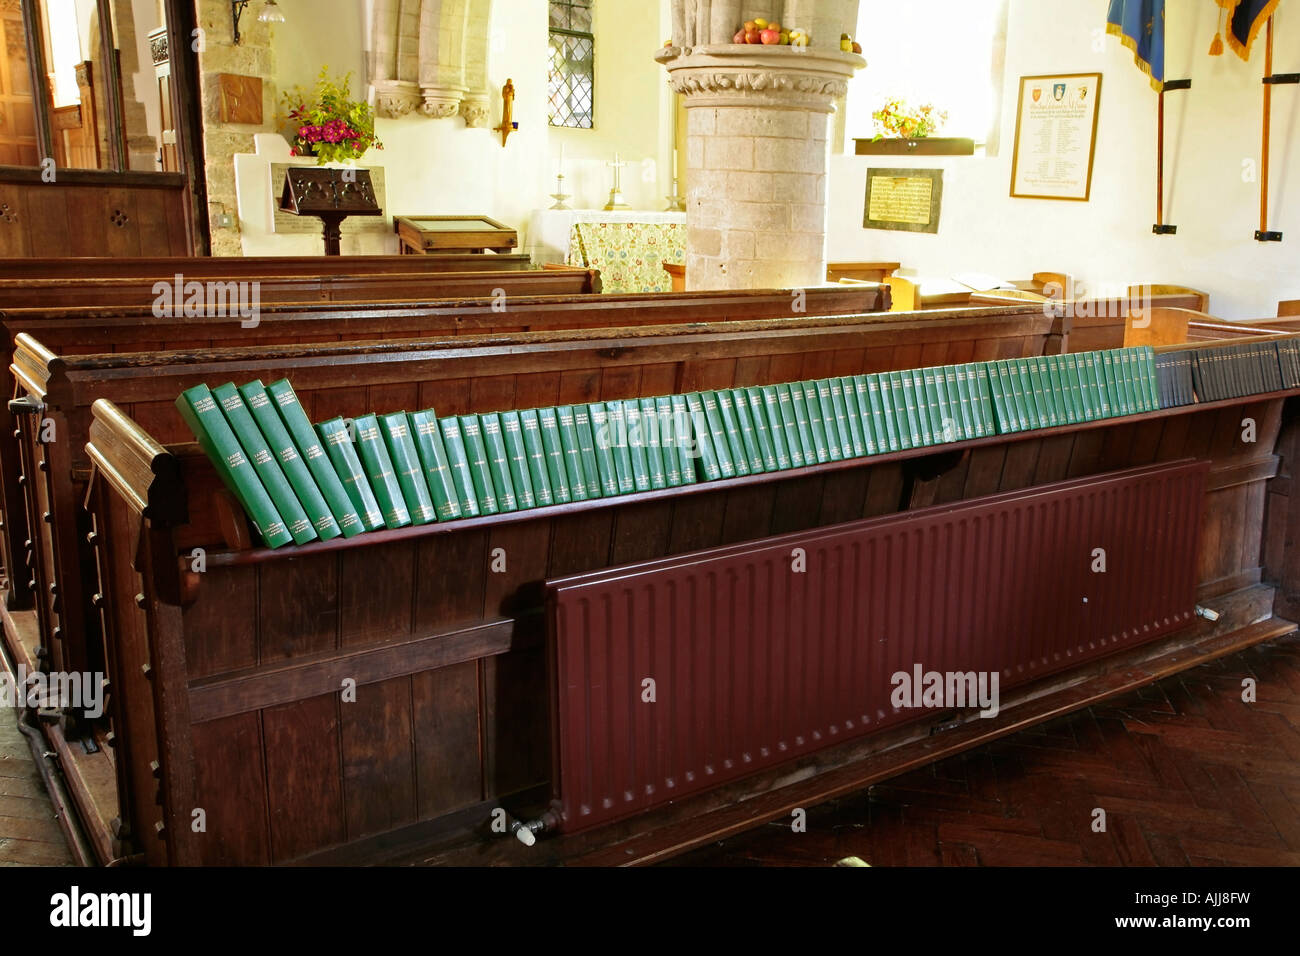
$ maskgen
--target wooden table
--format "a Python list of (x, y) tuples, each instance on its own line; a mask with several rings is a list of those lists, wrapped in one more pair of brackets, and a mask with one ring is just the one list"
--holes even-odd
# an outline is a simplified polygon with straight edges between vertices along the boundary
[(518, 244), (517, 231), (486, 216), (396, 216), (394, 220), (394, 227), (399, 238), (401, 254), (425, 255), (455, 253), (511, 252)]

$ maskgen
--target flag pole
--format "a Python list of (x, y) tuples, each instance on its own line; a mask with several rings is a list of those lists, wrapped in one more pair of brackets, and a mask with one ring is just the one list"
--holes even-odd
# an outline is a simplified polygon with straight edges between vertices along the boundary
[(1177, 225), (1167, 224), (1164, 220), (1164, 191), (1163, 186), (1165, 162), (1165, 93), (1171, 91), (1191, 89), (1191, 79), (1166, 80), (1158, 94), (1157, 148), (1157, 220), (1152, 230), (1155, 235), (1174, 235), (1177, 231)]
[(1272, 74), (1273, 42), (1273, 17), (1269, 16), (1266, 26), (1266, 37), (1264, 71), (1263, 115), (1262, 132), (1260, 210), (1260, 227), (1255, 238), (1260, 241), (1274, 241), (1281, 239), (1280, 233), (1274, 240), (1268, 229), (1268, 199), (1270, 152), (1271, 96), (1272, 87), (1268, 80)]
[(1273, 74), (1273, 17), (1269, 16), (1266, 25), (1263, 107), (1260, 206), (1260, 228), (1255, 234), (1255, 239), (1262, 242), (1282, 241), (1282, 232), (1268, 230), (1268, 213), (1270, 158), (1271, 94), (1273, 85), (1288, 84), (1300, 84), (1300, 73)]

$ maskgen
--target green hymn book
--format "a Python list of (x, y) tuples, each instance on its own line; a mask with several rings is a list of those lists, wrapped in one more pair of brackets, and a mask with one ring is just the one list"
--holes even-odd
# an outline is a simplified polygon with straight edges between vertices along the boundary
[(742, 390), (748, 399), (750, 415), (759, 447), (765, 472), (774, 472), (783, 467), (778, 462), (775, 446), (766, 410), (766, 401), (761, 387), (750, 387)]
[(528, 454), (524, 443), (519, 411), (503, 411), (500, 416), (502, 433), (512, 483), (518, 507), (522, 509), (530, 509), (538, 504), (532, 487), (531, 476), (528, 466)]
[(756, 425), (750, 413), (748, 398), (745, 390), (737, 388), (730, 391), (738, 430), (750, 473), (759, 475), (765, 471), (764, 459), (756, 434)]
[(575, 418), (572, 406), (556, 407), (556, 418), (566, 475), (571, 498), (574, 502), (588, 500), (586, 477), (582, 467), (581, 450), (577, 435)]
[(867, 445), (863, 430), (863, 419), (858, 404), (856, 384), (852, 377), (840, 377), (832, 381), (832, 396), (836, 403), (837, 418), (847, 427), (849, 453), (845, 457), (862, 457), (867, 455)]
[(239, 393), (272, 452), (277, 459), (320, 540), (330, 540), (343, 534), (340, 527), (306, 463), (276, 410), (268, 392), (259, 379), (239, 387)]
[(640, 405), (637, 398), (623, 401), (624, 419), (627, 431), (627, 443), (631, 460), (635, 491), (639, 492), (651, 490), (651, 481), (649, 473), (648, 456), (645, 444), (645, 437), (642, 427)]
[(385, 527), (382, 512), (364, 471), (345, 421), (341, 416), (315, 426), (321, 442), (343, 485), (348, 496), (366, 531), (378, 530)]
[(459, 418), (455, 415), (437, 419), (444, 442), (444, 446), (463, 517), (475, 517), (481, 514), (472, 476), (470, 472), (468, 456)]
[(658, 425), (658, 437), (664, 471), (666, 487), (676, 487), (682, 484), (680, 449), (681, 434), (678, 419), (674, 413), (670, 396), (659, 396), (654, 399), (656, 418)]
[(712, 437), (712, 431), (704, 404), (704, 395), (700, 393), (689, 393), (685, 398), (691, 422), (693, 439), (704, 480), (716, 480), (722, 477), (721, 469)]
[(367, 477), (374, 492), (388, 530), (404, 527), (412, 523), (411, 516), (404, 497), (376, 415), (372, 413), (357, 417), (353, 421), (356, 437), (356, 447)]
[(793, 466), (788, 441), (788, 436), (781, 412), (780, 401), (776, 386), (769, 385), (760, 388), (766, 418), (768, 423), (768, 430), (776, 459), (776, 470), (784, 470)]
[[(733, 398), (729, 390), (722, 389), (708, 393), (716, 403), (725, 441), (734, 471), (736, 476), (745, 476), (750, 474), (749, 458), (745, 449), (735, 411)], [(715, 444), (719, 437), (715, 434)]]
[(640, 411), (640, 426), (642, 443), (645, 449), (651, 490), (658, 490), (668, 487), (661, 443), (661, 429), (654, 398), (643, 398), (639, 401)]
[(304, 544), (319, 538), (311, 521), (288, 481), (277, 459), (258, 427), (234, 384), (227, 383), (212, 389), (212, 394), (275, 506), (278, 513), (296, 544)]
[(500, 416), (497, 412), (479, 415), (481, 432), (487, 457), (489, 471), (500, 512), (507, 513), (518, 510), (518, 504), (511, 473)]
[(800, 468), (813, 462), (806, 462), (803, 431), (800, 426), (799, 415), (794, 402), (794, 390), (787, 384), (780, 384), (775, 387), (782, 426), (786, 436), (787, 449), (791, 462), (791, 467)]
[(293, 542), (270, 497), (235, 436), (207, 385), (198, 385), (183, 392), (175, 402), (178, 411), (213, 464), (218, 476), (239, 502), (267, 547), (276, 548)]
[[(813, 450), (817, 463), (824, 463), (831, 460), (826, 424), (824, 420), (816, 382), (808, 381), (792, 384), (792, 392), (801, 391), (804, 399), (804, 406), (811, 435)], [(796, 408), (798, 408), (798, 398), (796, 397)]]
[(718, 400), (715, 392), (708, 391), (699, 393), (718, 470), (722, 478), (736, 477), (737, 469), (731, 454), (731, 448), (727, 435)]
[(589, 406), (585, 404), (573, 405), (573, 414), (582, 462), (582, 471), (586, 481), (587, 499), (597, 499), (603, 496), (602, 482), (595, 447), (595, 439)]
[(380, 428), (401, 490), (413, 523), (417, 525), (427, 524), (437, 520), (437, 512), (411, 432), (409, 419), (406, 411), (378, 416)]
[[(818, 384), (820, 397), (824, 388), (828, 391), (831, 401), (831, 416), (827, 421), (833, 421), (838, 440), (841, 458), (846, 459), (860, 456), (863, 452), (854, 445), (852, 429), (849, 424), (843, 389), (842, 378), (832, 378)], [(861, 445), (860, 435), (857, 443)]]
[(680, 469), (680, 481), (681, 485), (697, 483), (698, 479), (695, 464), (700, 455), (699, 447), (693, 436), (692, 422), (685, 395), (672, 395), (670, 401), (674, 431), (674, 441)]
[(895, 452), (902, 448), (898, 435), (897, 423), (891, 398), (887, 391), (888, 380), (884, 374), (871, 373), (866, 376), (868, 392), (868, 402), (874, 421), (874, 431), (876, 432), (880, 453)]
[(336, 521), (343, 536), (347, 539), (366, 530), (358, 511), (351, 500), (340, 476), (287, 379), (282, 379), (267, 386), (267, 392), (271, 397), (282, 423), (292, 439)]
[(542, 442), (539, 418), (535, 408), (519, 412), (521, 429), (534, 496), (541, 507), (556, 504), (551, 486), (545, 450)]
[(495, 487), (488, 463), (488, 457), (478, 416), (474, 414), (459, 415), (461, 432), (470, 474), (481, 515), (492, 515), (501, 512)]
[[(874, 455), (884, 451), (886, 443), (882, 436), (878, 436), (875, 430), (877, 419), (872, 410), (870, 385), (867, 375), (861, 374), (846, 379), (846, 399), (851, 415), (856, 410), (866, 455)], [(852, 401), (848, 389), (851, 384)]]
[(439, 521), (449, 521), (462, 516), (461, 500), (454, 479), (435, 411), (430, 409), (409, 414), (409, 427)]
[(573, 500), (568, 480), (563, 447), (561, 440), (558, 417), (555, 408), (537, 409), (543, 448), (545, 452), (547, 470), (555, 504), (565, 504)]
[(616, 471), (619, 494), (629, 494), (635, 490), (635, 484), (631, 451), (629, 447), (628, 425), (624, 406), (621, 401), (607, 401), (606, 406), (607, 427)]
[(600, 489), (603, 497), (612, 497), (620, 494), (618, 472), (614, 457), (613, 440), (607, 410), (603, 403), (592, 403), (587, 406), (593, 435), (593, 447)]

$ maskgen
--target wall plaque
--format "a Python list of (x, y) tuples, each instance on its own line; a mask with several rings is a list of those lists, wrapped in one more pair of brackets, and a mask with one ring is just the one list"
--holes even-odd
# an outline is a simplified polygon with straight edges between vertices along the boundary
[(1085, 201), (1089, 200), (1094, 158), (1102, 73), (1081, 73), (1021, 77), (1014, 146), (1010, 193), (1011, 197)]
[(866, 197), (863, 227), (868, 228), (933, 233), (938, 232), (942, 192), (942, 169), (890, 168), (869, 168), (867, 172)]

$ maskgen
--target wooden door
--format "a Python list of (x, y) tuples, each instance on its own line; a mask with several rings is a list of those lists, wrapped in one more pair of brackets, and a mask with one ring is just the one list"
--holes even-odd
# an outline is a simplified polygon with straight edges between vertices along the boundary
[(0, 165), (37, 166), (41, 160), (37, 137), (25, 33), (20, 4), (16, 2), (0, 3), (0, 74)]

